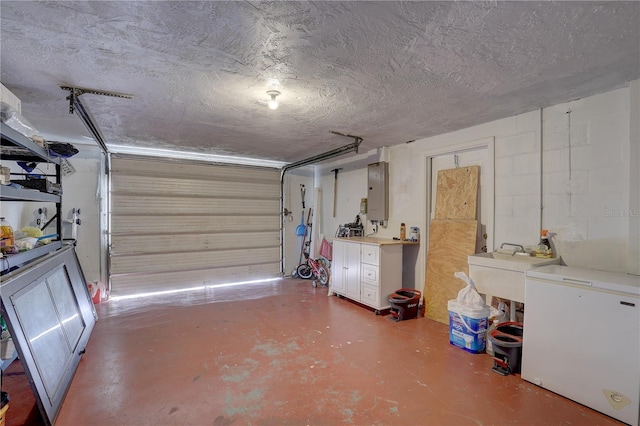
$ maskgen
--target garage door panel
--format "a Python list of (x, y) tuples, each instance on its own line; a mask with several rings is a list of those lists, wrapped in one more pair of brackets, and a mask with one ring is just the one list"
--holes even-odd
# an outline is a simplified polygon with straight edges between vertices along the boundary
[(222, 164), (207, 164), (185, 161), (147, 158), (128, 156), (113, 156), (111, 171), (115, 176), (137, 176), (160, 177), (169, 176), (176, 179), (192, 179), (230, 182), (235, 181), (248, 182), (268, 182), (278, 186), (281, 178), (279, 169)]
[(178, 234), (142, 235), (123, 235), (113, 236), (111, 247), (113, 255), (129, 254), (171, 253), (216, 250), (279, 247), (279, 231), (253, 232)]
[(146, 215), (118, 215), (112, 217), (112, 236), (133, 234), (140, 235), (156, 234), (160, 232), (165, 232), (168, 224), (184, 233), (194, 233), (199, 232), (208, 233), (254, 231), (268, 231), (279, 230), (280, 224), (280, 216), (246, 216), (242, 215), (226, 216), (214, 216), (210, 215), (196, 216), (164, 215), (160, 217), (154, 217)]
[(112, 193), (137, 195), (144, 194), (154, 194), (160, 196), (165, 196), (169, 195), (181, 197), (185, 196), (192, 197), (222, 197), (256, 199), (279, 199), (279, 188), (272, 183), (266, 182), (253, 182), (249, 185), (245, 182), (236, 181), (226, 182), (224, 186), (216, 185), (209, 185), (207, 181), (197, 180), (150, 177), (140, 176), (112, 176)]
[(110, 267), (112, 296), (128, 293), (184, 289), (193, 283), (243, 281), (276, 277), (280, 275), (280, 171), (276, 169), (191, 162), (119, 155), (111, 157), (111, 204)]
[(112, 215), (129, 214), (158, 215), (168, 214), (195, 215), (207, 214), (212, 215), (244, 213), (255, 211), (272, 211), (277, 214), (279, 207), (279, 200), (259, 200), (237, 199), (213, 198), (167, 197), (118, 195), (119, 203), (112, 208)]
[(254, 264), (267, 263), (272, 260), (274, 255), (278, 254), (279, 248), (263, 248), (235, 250), (231, 249), (185, 253), (178, 255), (171, 253), (145, 254), (139, 255), (133, 254), (112, 256), (112, 274), (125, 273), (186, 271), (184, 270), (211, 268), (219, 268), (227, 266), (238, 266)]
[[(264, 279), (266, 277), (276, 277), (279, 273), (278, 265), (268, 264), (266, 265), (253, 265), (238, 267), (230, 267), (165, 273), (147, 274), (121, 274), (111, 275), (112, 286), (118, 289), (117, 296), (124, 296), (150, 292), (156, 292), (169, 289), (187, 289), (200, 288), (208, 294), (215, 295), (216, 288), (203, 289), (203, 286), (208, 286)], [(231, 293), (225, 292), (226, 296)]]

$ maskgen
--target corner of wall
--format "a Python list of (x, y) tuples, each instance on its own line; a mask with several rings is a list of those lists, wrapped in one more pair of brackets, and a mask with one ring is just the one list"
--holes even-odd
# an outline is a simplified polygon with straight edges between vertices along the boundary
[[(630, 167), (629, 196), (629, 235), (628, 258), (628, 272), (632, 274), (640, 275), (640, 121), (636, 119), (630, 119), (629, 140)], [(633, 80), (629, 86), (629, 117), (640, 117), (640, 80)]]

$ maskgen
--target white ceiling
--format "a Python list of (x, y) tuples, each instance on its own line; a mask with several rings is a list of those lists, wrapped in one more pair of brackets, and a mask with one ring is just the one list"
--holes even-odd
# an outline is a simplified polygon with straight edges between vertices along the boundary
[[(1, 1), (1, 81), (22, 100), (23, 115), (48, 139), (77, 142), (88, 134), (77, 116), (68, 114), (67, 93), (58, 86), (69, 85), (133, 94), (133, 100), (85, 94), (80, 99), (93, 115), (107, 144), (162, 148), (289, 161), (300, 160), (354, 141), (332, 134), (331, 130), (363, 137), (361, 149), (366, 150), (431, 136), (625, 86), (628, 81), (640, 78), (640, 2), (345, 2), (99, 1), (19, 2)], [(272, 112), (265, 105), (270, 78), (280, 80), (280, 108)]]

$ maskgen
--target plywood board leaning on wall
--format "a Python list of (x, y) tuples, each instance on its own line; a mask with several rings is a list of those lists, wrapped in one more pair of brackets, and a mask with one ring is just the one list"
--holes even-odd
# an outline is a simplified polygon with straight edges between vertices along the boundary
[(438, 171), (436, 198), (435, 215), (435, 219), (444, 219), (467, 220), (477, 219), (477, 202), (478, 198), (479, 166), (472, 166), (443, 170)]
[(445, 324), (449, 324), (447, 304), (448, 300), (455, 299), (459, 291), (465, 284), (454, 276), (455, 272), (461, 271), (468, 274), (468, 265), (467, 256), (475, 253), (477, 226), (477, 220), (441, 220), (435, 219), (431, 221), (429, 236), (429, 242), (427, 258), (427, 270), (424, 289), (425, 297), (425, 315), (429, 318)]

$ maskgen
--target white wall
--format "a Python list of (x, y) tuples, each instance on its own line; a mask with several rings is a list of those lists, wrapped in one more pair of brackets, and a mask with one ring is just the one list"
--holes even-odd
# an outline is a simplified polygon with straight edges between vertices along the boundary
[[(367, 165), (380, 161), (378, 149), (363, 153), (361, 149), (361, 153), (316, 166), (316, 186), (320, 188), (323, 194), (322, 203), (318, 209), (322, 214), (320, 229), (328, 240), (334, 237), (339, 226), (348, 223), (353, 223), (360, 211), (360, 200), (367, 197)], [(336, 180), (335, 169), (337, 169), (336, 215), (333, 217), (334, 191)], [(373, 233), (373, 229), (368, 222), (364, 233)], [(366, 215), (360, 215), (362, 221), (366, 220)]]
[[(81, 225), (78, 227), (77, 236), (76, 252), (86, 279), (91, 282), (105, 281), (103, 262), (107, 259), (101, 259), (100, 246), (101, 242), (100, 219), (105, 212), (101, 211), (101, 199), (104, 195), (101, 190), (101, 164), (103, 157), (100, 150), (97, 146), (85, 145), (76, 145), (80, 152), (68, 160), (75, 169), (75, 173), (63, 177), (63, 199), (62, 204), (63, 220), (70, 220), (72, 216), (72, 208), (80, 208)], [(63, 223), (63, 235), (67, 238), (71, 238), (71, 223)]]
[[(638, 112), (638, 81), (631, 86), (582, 99), (452, 132), (408, 143), (392, 145), (389, 150), (390, 186), (390, 216), (387, 228), (379, 228), (379, 236), (391, 238), (398, 235), (400, 222), (420, 227), (423, 238), (418, 257), (415, 280), (419, 288), (424, 281), (424, 261), (426, 257), (427, 201), (427, 157), (443, 150), (451, 150), (460, 145), (468, 146), (486, 138), (495, 137), (495, 223), (494, 240), (497, 245), (508, 240), (532, 247), (538, 243), (540, 229), (545, 228), (555, 233), (554, 244), (567, 265), (621, 272), (637, 270), (638, 246), (638, 170), (640, 163), (637, 120), (631, 120), (633, 111)], [(325, 197), (322, 211), (327, 233), (340, 223), (350, 222), (358, 209), (360, 197), (366, 197), (366, 163), (378, 161), (375, 155), (364, 154), (317, 166), (320, 175), (319, 184), (325, 194), (333, 194), (333, 174), (329, 171), (339, 166), (345, 170), (339, 173), (338, 216), (331, 218), (330, 197)], [(541, 192), (544, 209), (540, 210)], [(361, 147), (366, 149), (366, 138)], [(541, 143), (543, 148), (541, 165)]]

